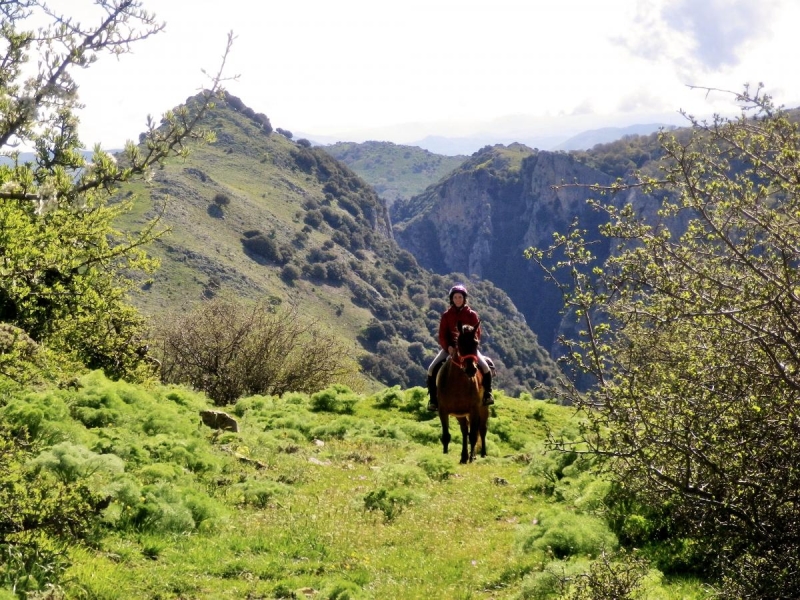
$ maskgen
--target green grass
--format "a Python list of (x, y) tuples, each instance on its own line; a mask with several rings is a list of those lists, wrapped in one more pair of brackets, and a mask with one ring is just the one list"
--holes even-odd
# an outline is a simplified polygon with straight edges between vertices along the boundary
[[(368, 397), (334, 385), (321, 395), (287, 394), (281, 398), (255, 396), (226, 409), (239, 419), (240, 433), (214, 432), (199, 423), (198, 411), (209, 405), (203, 396), (181, 388), (114, 383), (95, 372), (83, 378), (80, 390), (48, 390), (18, 395), (1, 410), (2, 420), (18, 425), (35, 413), (39, 438), (70, 444), (72, 458), (68, 463), (90, 486), (114, 497), (101, 516), (100, 534), (93, 544), (72, 547), (63, 589), (67, 598), (284, 598), (313, 596), (317, 598), (556, 598), (542, 593), (539, 580), (552, 570), (582, 570), (615, 538), (598, 514), (597, 478), (573, 464), (549, 492), (541, 487), (542, 471), (552, 473), (558, 461), (543, 452), (544, 427), (569, 434), (577, 425), (571, 409), (536, 400), (511, 398), (499, 392), (488, 439), (488, 457), (467, 465), (458, 465), (458, 434), (450, 455), (441, 454), (438, 419), (420, 410), (424, 391), (391, 389)], [(649, 598), (703, 598), (700, 583), (682, 580), (666, 584), (657, 572)], [(88, 452), (117, 455), (125, 462), (124, 472), (101, 466), (82, 470), (80, 464), (104, 464)], [(113, 411), (113, 419), (101, 427), (87, 427), (72, 414), (94, 425), (88, 409)]]

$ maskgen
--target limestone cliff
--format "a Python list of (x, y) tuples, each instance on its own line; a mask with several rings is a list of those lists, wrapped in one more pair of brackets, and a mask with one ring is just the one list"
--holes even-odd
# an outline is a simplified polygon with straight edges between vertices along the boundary
[(538, 266), (523, 256), (528, 247), (545, 248), (551, 244), (553, 232), (565, 232), (576, 216), (590, 238), (598, 241), (593, 251), (601, 258), (607, 257), (610, 243), (597, 234), (598, 227), (604, 220), (602, 215), (587, 205), (587, 201), (593, 194), (588, 188), (576, 186), (553, 187), (571, 183), (607, 185), (613, 181), (610, 176), (579, 163), (568, 154), (537, 151), (519, 144), (508, 146), (486, 147), (477, 153), (452, 175), (409, 201), (393, 207), (394, 234), (401, 246), (413, 253), (421, 264), (440, 273), (461, 272), (489, 280), (507, 293), (523, 314), (542, 345), (553, 352), (557, 333), (561, 326), (561, 297), (554, 284), (546, 281)]

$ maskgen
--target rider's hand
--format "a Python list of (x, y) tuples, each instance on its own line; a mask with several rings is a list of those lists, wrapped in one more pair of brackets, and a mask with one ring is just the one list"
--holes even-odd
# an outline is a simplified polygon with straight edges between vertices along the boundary
[(451, 357), (454, 357), (456, 353), (456, 349), (452, 346), (449, 346), (448, 348), (448, 352)]

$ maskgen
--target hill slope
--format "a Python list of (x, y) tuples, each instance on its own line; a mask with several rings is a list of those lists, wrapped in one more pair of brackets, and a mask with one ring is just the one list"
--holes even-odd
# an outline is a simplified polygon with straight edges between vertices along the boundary
[[(134, 230), (162, 210), (161, 225), (172, 229), (152, 250), (163, 263), (151, 282), (144, 282), (134, 301), (148, 314), (159, 317), (220, 291), (247, 297), (271, 297), (275, 303), (291, 302), (350, 344), (368, 379), (386, 385), (423, 385), (426, 367), (433, 355), (439, 313), (447, 307), (443, 299), (453, 282), (466, 279), (465, 274), (444, 273), (438, 277), (420, 266), (412, 255), (395, 243), (385, 204), (366, 183), (320, 148), (312, 148), (268, 132), (235, 97), (212, 111), (205, 124), (217, 132), (217, 143), (194, 148), (187, 161), (168, 163), (154, 173), (152, 183), (124, 190), (120, 195), (137, 197), (135, 208), (120, 225)], [(498, 387), (514, 394), (556, 381), (557, 369), (507, 295), (487, 281), (471, 281), (475, 307), (485, 323), (484, 351), (498, 361)]]
[(390, 142), (369, 141), (364, 143), (341, 142), (324, 147), (325, 151), (348, 166), (368, 183), (390, 207), (396, 200), (409, 198), (420, 193), (430, 185), (437, 182), (462, 164), (467, 157), (438, 155), (415, 146), (397, 145)]

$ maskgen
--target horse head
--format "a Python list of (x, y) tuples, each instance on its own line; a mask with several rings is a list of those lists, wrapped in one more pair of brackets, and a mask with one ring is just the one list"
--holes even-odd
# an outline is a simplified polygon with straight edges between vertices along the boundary
[(467, 376), (472, 377), (476, 374), (477, 370), (478, 354), (477, 356), (479, 342), (476, 338), (477, 328), (469, 325), (458, 324), (458, 335), (456, 343), (457, 347), (457, 359), (456, 364), (464, 371)]

